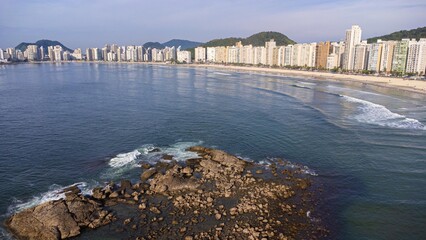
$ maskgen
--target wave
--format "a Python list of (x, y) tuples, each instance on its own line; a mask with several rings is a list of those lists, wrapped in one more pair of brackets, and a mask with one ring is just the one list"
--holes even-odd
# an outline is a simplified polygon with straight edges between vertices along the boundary
[(157, 162), (166, 161), (170, 161), (163, 158), (164, 155), (172, 156), (172, 159), (176, 161), (185, 161), (192, 158), (196, 158), (199, 156), (193, 152), (186, 151), (186, 149), (192, 146), (200, 145), (204, 142), (200, 141), (197, 142), (178, 142), (169, 146), (162, 147), (151, 144), (147, 144), (143, 145), (139, 148), (127, 153), (123, 153), (119, 154), (115, 157), (109, 160), (108, 165), (111, 167), (105, 171), (101, 176), (102, 179), (117, 179), (136, 168), (140, 167), (142, 163), (156, 164)]
[(222, 75), (227, 76), (231, 76), (232, 74), (220, 72), (213, 72), (213, 74)]
[(292, 84), (291, 86), (299, 88), (308, 89), (312, 89), (309, 87), (305, 86), (296, 84)]
[(356, 98), (343, 95), (340, 95), (345, 101), (358, 104), (359, 104), (359, 108), (358, 106), (359, 113), (353, 117), (359, 122), (377, 125), (387, 127), (405, 129), (426, 130), (426, 126), (416, 119), (410, 118), (391, 111), (382, 105), (373, 103), (368, 101)]
[(142, 153), (137, 150), (135, 150), (127, 153), (125, 153), (119, 154), (115, 157), (110, 160), (108, 164), (112, 167), (115, 168), (121, 167), (132, 162), (136, 160), (139, 155)]
[(56, 184), (50, 186), (48, 191), (37, 195), (26, 201), (24, 201), (14, 198), (12, 205), (8, 207), (8, 215), (11, 215), (22, 210), (33, 207), (46, 202), (55, 200), (64, 199), (66, 195), (63, 193), (64, 189), (74, 186), (77, 186), (81, 190), (82, 194), (87, 195), (91, 194), (93, 187), (98, 183), (89, 184), (86, 182), (79, 182), (64, 187)]
[(278, 159), (274, 158), (268, 158), (258, 162), (259, 164), (264, 166), (267, 167), (273, 163), (278, 163), (276, 164), (282, 166), (285, 168), (295, 169), (301, 171), (299, 172), (306, 175), (317, 176), (319, 175), (312, 169), (304, 165), (298, 164), (293, 163), (287, 160), (283, 161), (285, 162), (278, 161)]

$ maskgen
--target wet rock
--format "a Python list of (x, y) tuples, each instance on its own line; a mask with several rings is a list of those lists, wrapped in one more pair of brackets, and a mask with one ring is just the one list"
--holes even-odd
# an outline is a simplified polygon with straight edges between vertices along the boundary
[(151, 168), (147, 170), (142, 173), (140, 177), (141, 181), (144, 182), (150, 178), (155, 174), (157, 173), (157, 170), (155, 168)]
[(171, 155), (166, 154), (161, 157), (165, 160), (173, 160), (173, 156)]
[(81, 228), (87, 227), (90, 228), (96, 228), (110, 223), (113, 219), (112, 215), (100, 208), (98, 203), (82, 197), (77, 200), (69, 201), (63, 200), (51, 201), (29, 209), (27, 209), (12, 216), (6, 223), (9, 228), (18, 238), (27, 239), (63, 239), (76, 236), (80, 233)]

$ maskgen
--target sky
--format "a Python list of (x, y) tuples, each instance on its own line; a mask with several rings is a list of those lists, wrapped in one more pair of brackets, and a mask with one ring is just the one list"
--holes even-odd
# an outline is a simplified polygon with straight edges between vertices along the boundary
[(137, 0), (0, 0), (0, 48), (13, 47), (22, 42), (34, 42), (41, 39), (57, 40), (70, 48), (102, 47), (105, 43), (124, 45), (141, 45), (148, 41), (165, 42), (172, 39), (182, 39), (203, 42), (218, 38), (233, 37), (247, 37), (260, 31), (279, 31), (297, 42), (339, 41), (344, 39), (345, 30), (355, 24), (360, 25), (363, 31), (363, 39), (382, 35), (401, 30), (406, 30), (426, 26), (426, 0), (216, 0), (212, 1), (198, 0), (157, 0), (153, 1)]

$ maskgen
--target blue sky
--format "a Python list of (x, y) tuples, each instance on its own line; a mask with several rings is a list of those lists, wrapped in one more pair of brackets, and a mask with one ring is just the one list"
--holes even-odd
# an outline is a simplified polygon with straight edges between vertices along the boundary
[(217, 0), (213, 1), (193, 0), (180, 1), (174, 0), (158, 0), (154, 1), (132, 0), (0, 0), (0, 48), (12, 47), (23, 41), (32, 42), (41, 39), (57, 40), (71, 48), (101, 47), (106, 43), (116, 43), (122, 45), (134, 44), (138, 45), (148, 41), (164, 42), (174, 38), (205, 42), (212, 39), (234, 36), (243, 37), (262, 31), (280, 31), (297, 42), (307, 42), (344, 39), (344, 30), (357, 23), (363, 30), (363, 38), (385, 34), (403, 29), (409, 29), (426, 26), (426, 1), (422, 0), (261, 0)]

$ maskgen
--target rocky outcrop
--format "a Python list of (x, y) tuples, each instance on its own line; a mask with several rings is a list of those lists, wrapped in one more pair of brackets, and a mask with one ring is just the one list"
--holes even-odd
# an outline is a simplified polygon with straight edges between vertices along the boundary
[(7, 225), (18, 238), (27, 239), (62, 239), (79, 235), (82, 228), (96, 228), (110, 223), (109, 227), (101, 231), (110, 231), (118, 238), (135, 239), (168, 239), (316, 239), (326, 235), (326, 230), (316, 222), (311, 221), (310, 216), (315, 214), (312, 193), (308, 191), (311, 186), (311, 179), (293, 166), (288, 168), (283, 160), (275, 162), (267, 167), (254, 164), (219, 150), (196, 146), (187, 150), (198, 153), (199, 158), (190, 159), (183, 163), (177, 163), (172, 156), (163, 157), (164, 162), (159, 162), (153, 166), (147, 163), (142, 163), (140, 181), (133, 184), (127, 180), (122, 180), (119, 185), (111, 182), (105, 186), (93, 189), (91, 196), (82, 196), (78, 188), (74, 187), (65, 190), (65, 199), (46, 203), (16, 214), (8, 220)]
[(66, 193), (66, 199), (47, 202), (35, 207), (25, 210), (14, 215), (8, 220), (6, 224), (11, 231), (19, 238), (26, 239), (32, 239), (36, 240), (43, 239), (49, 240), (52, 239), (63, 239), (79, 235), (82, 228), (96, 228), (110, 223), (113, 219), (113, 215), (107, 211), (101, 208), (99, 203), (83, 196), (74, 189)]

